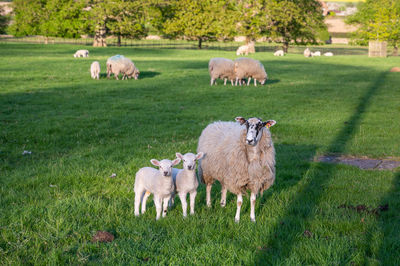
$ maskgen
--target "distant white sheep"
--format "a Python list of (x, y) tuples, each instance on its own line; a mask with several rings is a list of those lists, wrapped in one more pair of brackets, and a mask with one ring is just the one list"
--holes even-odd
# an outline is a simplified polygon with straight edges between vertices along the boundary
[(91, 77), (94, 79), (99, 79), (101, 68), (100, 70), (100, 65), (98, 61), (94, 61), (91, 65), (90, 69)]
[(183, 217), (187, 217), (187, 203), (186, 199), (188, 192), (190, 195), (190, 214), (194, 214), (195, 200), (197, 193), (198, 182), (196, 174), (196, 162), (203, 157), (203, 153), (199, 152), (198, 154), (188, 153), (184, 154), (176, 153), (177, 158), (181, 159), (183, 163), (183, 169), (173, 168), (172, 172), (172, 176), (174, 181), (176, 191), (178, 194), (182, 205)]
[(219, 181), (222, 187), (221, 206), (225, 207), (227, 190), (237, 195), (237, 208), (235, 217), (235, 221), (239, 223), (240, 217), (240, 211), (242, 203), (242, 196), (247, 190), (251, 191), (250, 203), (251, 203), (250, 215), (251, 221), (255, 221), (255, 203), (257, 194), (262, 192), (270, 187), (274, 183), (275, 177), (275, 152), (269, 128), (277, 123), (273, 120), (269, 120), (265, 122), (258, 118), (251, 118), (247, 120), (242, 117), (237, 117), (236, 121), (240, 123), (228, 122), (215, 122), (209, 125), (202, 131), (198, 144), (197, 152), (203, 152), (204, 156), (199, 162), (199, 166), (198, 170), (199, 176), (206, 183), (206, 202), (208, 207), (211, 207), (211, 187), (215, 180)]
[(236, 53), (236, 55), (248, 55), (250, 53), (255, 53), (255, 42), (253, 41), (249, 42), (248, 44), (240, 46), (237, 50)]
[(274, 54), (274, 56), (284, 56), (284, 51), (282, 50), (277, 50)]
[(317, 52), (311, 52), (311, 55), (312, 57), (321, 56), (321, 52), (319, 51), (315, 51)]
[(311, 52), (309, 48), (306, 48), (303, 53), (304, 56), (306, 57), (310, 57), (311, 56)]
[(151, 159), (151, 163), (159, 168), (159, 170), (151, 167), (145, 167), (140, 169), (136, 174), (134, 189), (135, 195), (135, 203), (134, 207), (135, 216), (139, 216), (139, 207), (142, 202), (142, 215), (146, 210), (146, 202), (148, 197), (152, 194), (154, 195), (154, 201), (156, 208), (156, 220), (160, 219), (161, 209), (163, 209), (162, 217), (165, 217), (167, 212), (168, 203), (174, 191), (174, 183), (172, 177), (172, 167), (180, 163), (180, 159), (178, 158), (172, 161), (166, 159), (159, 161), (155, 159)]
[(230, 80), (232, 85), (233, 85), (233, 81), (236, 77), (234, 67), (234, 63), (232, 60), (224, 58), (211, 58), (209, 62), (208, 69), (209, 67), (209, 72), (211, 79), (210, 83), (212, 84), (210, 85), (216, 84), (216, 79), (220, 78), (224, 80), (224, 84), (225, 86), (228, 79)]
[(89, 55), (89, 51), (87, 50), (77, 50), (74, 55), (75, 58), (80, 57), (88, 57)]
[(235, 70), (236, 80), (235, 84), (236, 86), (239, 80), (239, 85), (241, 85), (241, 80), (245, 78), (249, 78), (248, 79), (247, 85), (249, 85), (252, 77), (254, 80), (254, 86), (257, 86), (257, 80), (263, 85), (267, 79), (268, 77), (264, 67), (260, 61), (254, 59), (248, 58), (239, 58), (234, 61), (235, 65)]
[(322, 55), (326, 56), (333, 56), (333, 53), (331, 52), (327, 52)]

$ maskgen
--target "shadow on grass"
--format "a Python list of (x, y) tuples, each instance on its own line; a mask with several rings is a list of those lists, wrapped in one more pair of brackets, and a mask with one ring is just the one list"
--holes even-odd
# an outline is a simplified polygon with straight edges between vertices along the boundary
[[(285, 264), (285, 259), (289, 257), (298, 240), (298, 235), (302, 236), (313, 218), (315, 210), (323, 195), (325, 186), (334, 176), (337, 168), (333, 165), (324, 167), (324, 173), (319, 172), (317, 168), (317, 164), (312, 164), (306, 176), (304, 175), (305, 183), (297, 195), (288, 202), (282, 215), (277, 218), (277, 222), (273, 225), (269, 237), (263, 242), (269, 248), (257, 253), (255, 264)], [(377, 91), (383, 83), (385, 79), (386, 73), (382, 72), (371, 86), (361, 98), (352, 116), (348, 119), (348, 123), (346, 124), (328, 147), (326, 153), (341, 153), (345, 151), (347, 145), (353, 138), (362, 120), (363, 116)], [(281, 222), (291, 220), (291, 226), (282, 233)], [(342, 258), (341, 263), (348, 263), (347, 258)], [(294, 220), (293, 216), (300, 218), (300, 220)], [(301, 211), (297, 210), (301, 207)]]

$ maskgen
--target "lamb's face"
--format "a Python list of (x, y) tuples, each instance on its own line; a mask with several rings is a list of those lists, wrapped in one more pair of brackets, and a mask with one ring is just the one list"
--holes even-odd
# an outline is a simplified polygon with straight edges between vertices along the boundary
[(242, 117), (236, 117), (236, 121), (238, 121), (241, 125), (245, 124), (247, 132), (246, 137), (246, 144), (253, 146), (256, 146), (261, 137), (262, 133), (260, 133), (265, 126), (269, 128), (270, 127), (276, 124), (276, 121), (272, 120), (269, 120), (265, 122), (258, 118), (250, 118), (247, 120)]
[(167, 159), (166, 159), (159, 161), (155, 159), (152, 159), (151, 162), (154, 165), (159, 167), (159, 170), (162, 176), (169, 177), (171, 177), (172, 171), (172, 167), (180, 163), (180, 159), (178, 158), (172, 161)]
[(196, 155), (192, 153), (186, 153), (185, 155), (179, 154), (181, 153), (176, 153), (177, 158), (181, 159), (183, 161), (183, 165), (184, 169), (191, 170), (195, 170), (196, 168), (196, 161), (202, 158), (204, 153), (200, 152)]

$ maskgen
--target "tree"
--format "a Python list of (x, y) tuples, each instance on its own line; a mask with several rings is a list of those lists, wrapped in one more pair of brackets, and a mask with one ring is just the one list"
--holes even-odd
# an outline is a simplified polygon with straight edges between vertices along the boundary
[(388, 41), (388, 43), (394, 47), (393, 55), (398, 55), (398, 48), (400, 40), (400, 1), (396, 0), (368, 0), (364, 3), (361, 3), (357, 13), (349, 17), (346, 22), (350, 24), (358, 25), (359, 27), (355, 32), (353, 39), (358, 39), (362, 43), (370, 40), (383, 41)]
[(0, 6), (0, 34), (2, 34), (6, 33), (6, 29), (10, 20), (10, 17), (9, 16), (4, 14), (3, 16), (3, 14), (4, 10), (2, 6)]
[(23, 0), (14, 0), (12, 4), (14, 12), (14, 23), (10, 27), (10, 33), (18, 37), (20, 36), (33, 35), (37, 35), (41, 33), (39, 28), (41, 20), (43, 5), (44, 7), (44, 1), (40, 0), (33, 0), (28, 2)]
[(198, 40), (198, 48), (201, 49), (203, 40), (211, 40), (219, 38), (226, 39), (234, 34), (234, 28), (232, 12), (232, 6), (230, 1), (220, 0), (204, 0), (200, 1), (194, 0), (175, 0), (172, 5), (174, 16), (163, 24), (165, 33), (175, 36), (181, 36), (193, 39)]

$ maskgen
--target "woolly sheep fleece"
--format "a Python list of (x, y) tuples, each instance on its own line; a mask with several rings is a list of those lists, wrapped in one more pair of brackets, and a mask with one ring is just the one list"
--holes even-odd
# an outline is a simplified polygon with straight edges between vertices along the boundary
[[(264, 127), (260, 132), (262, 135), (260, 140), (256, 146), (251, 146), (246, 144), (246, 126), (233, 122), (220, 122), (209, 124), (202, 132), (200, 137), (197, 152), (204, 152), (204, 157), (199, 163), (199, 175), (203, 182), (211, 185), (216, 179), (231, 192), (236, 194), (243, 193), (249, 190), (257, 194), (269, 188), (274, 183), (275, 177), (275, 151), (271, 136), (270, 130)], [(255, 153), (250, 149), (256, 149)]]
[(94, 61), (91, 65), (90, 69), (91, 75), (92, 78), (95, 79), (99, 79), (100, 74), (101, 70), (100, 69), (100, 65), (98, 61)]
[(260, 61), (254, 59), (248, 58), (239, 58), (234, 61), (235, 63), (235, 68), (236, 78), (241, 79), (251, 77), (254, 79), (256, 79), (261, 82), (262, 80), (266, 80), (268, 78), (265, 69), (263, 65)]
[(234, 80), (235, 78), (234, 62), (232, 60), (224, 58), (211, 58), (209, 62), (209, 73), (212, 80), (218, 79), (219, 78), (223, 79), (226, 78), (230, 80)]

